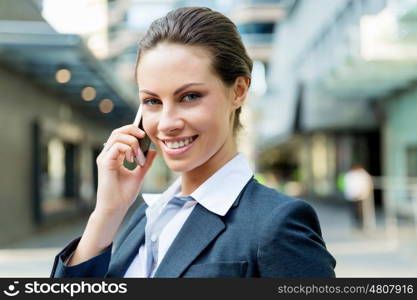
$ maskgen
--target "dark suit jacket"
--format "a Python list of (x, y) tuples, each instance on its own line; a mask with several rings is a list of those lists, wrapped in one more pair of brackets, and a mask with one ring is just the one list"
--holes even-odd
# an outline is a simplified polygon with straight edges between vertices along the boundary
[[(302, 200), (292, 198), (260, 184), (252, 177), (245, 186), (226, 215), (222, 217), (211, 212), (199, 204), (195, 207), (171, 245), (155, 273), (155, 277), (334, 277), (335, 260), (327, 250), (321, 235), (321, 230), (317, 216), (311, 205)], [(143, 202), (132, 216), (129, 224), (121, 235), (117, 246), (110, 245), (104, 252), (77, 266), (66, 266), (62, 263), (76, 247), (80, 238), (75, 239), (56, 256), (51, 277), (122, 277), (137, 253), (140, 246), (144, 241), (144, 232), (146, 221), (145, 210), (148, 206)]]

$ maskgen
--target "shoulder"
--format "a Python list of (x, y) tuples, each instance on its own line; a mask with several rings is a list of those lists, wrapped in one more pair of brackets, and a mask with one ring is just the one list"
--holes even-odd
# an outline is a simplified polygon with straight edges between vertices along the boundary
[(308, 214), (316, 217), (315, 209), (307, 202), (305, 200), (289, 196), (281, 193), (276, 190), (260, 184), (256, 179), (252, 178), (245, 187), (242, 193), (241, 205), (247, 207), (255, 212), (257, 212), (265, 218), (267, 216), (274, 216), (275, 218), (279, 216), (283, 216), (300, 213), (301, 215)]
[(257, 224), (257, 254), (259, 269), (261, 277), (335, 277), (334, 270), (336, 262), (334, 258), (327, 250), (322, 235), (319, 221), (313, 206), (304, 200), (285, 195), (254, 181), (248, 187), (246, 197), (241, 204), (249, 207), (252, 213), (253, 222)]
[(243, 192), (240, 200), (239, 209), (246, 220), (250, 218), (252, 223), (257, 224), (256, 229), (258, 238), (268, 240), (271, 238), (282, 236), (291, 233), (298, 233), (302, 232), (310, 236), (312, 231), (319, 241), (322, 234), (318, 217), (316, 212), (312, 205), (305, 200), (289, 196), (261, 184), (252, 178), (248, 183)]

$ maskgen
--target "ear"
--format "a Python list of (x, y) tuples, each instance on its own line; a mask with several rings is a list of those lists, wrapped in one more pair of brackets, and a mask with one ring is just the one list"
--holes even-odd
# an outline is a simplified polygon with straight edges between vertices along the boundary
[(233, 106), (236, 110), (237, 109), (242, 106), (246, 98), (250, 83), (250, 78), (249, 78), (245, 76), (239, 76), (235, 81), (233, 88)]

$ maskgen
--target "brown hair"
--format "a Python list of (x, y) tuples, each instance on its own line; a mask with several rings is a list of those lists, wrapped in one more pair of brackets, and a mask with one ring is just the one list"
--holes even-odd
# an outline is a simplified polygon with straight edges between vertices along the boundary
[[(212, 57), (212, 65), (213, 69), (220, 77), (225, 85), (229, 86), (233, 85), (237, 77), (244, 76), (251, 79), (251, 74), (253, 62), (249, 57), (243, 44), (235, 24), (228, 18), (222, 14), (205, 7), (181, 7), (171, 11), (165, 16), (153, 21), (145, 36), (140, 40), (135, 70), (136, 73), (141, 55), (146, 51), (155, 47), (162, 42), (168, 42), (194, 46), (201, 46), (208, 50)], [(242, 127), (239, 116), (241, 111), (241, 106), (235, 112), (233, 128), (234, 136)]]

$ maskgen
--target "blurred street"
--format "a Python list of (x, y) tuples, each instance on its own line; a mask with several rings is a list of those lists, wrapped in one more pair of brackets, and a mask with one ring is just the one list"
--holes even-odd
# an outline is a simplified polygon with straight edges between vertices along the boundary
[[(368, 236), (351, 229), (351, 222), (348, 210), (325, 203), (314, 202), (313, 205), (318, 213), (321, 224), (323, 236), (330, 251), (335, 257), (337, 261), (336, 272), (337, 277), (417, 277), (417, 246), (413, 224), (404, 224), (400, 226), (399, 243), (397, 248), (395, 242), (386, 239), (383, 230), (379, 230), (375, 233)], [(49, 277), (50, 271), (55, 254), (67, 243), (75, 237), (82, 233), (84, 221), (80, 220), (69, 225), (63, 226), (13, 245), (7, 249), (0, 249), (0, 277)]]
[(49, 277), (54, 257), (60, 250), (60, 248), (71, 239), (82, 233), (85, 220), (79, 220), (73, 223), (64, 225), (32, 237), (24, 241), (10, 245), (10, 247), (6, 249), (0, 249), (0, 277), (6, 277), (10, 278), (15, 277)]
[(329, 251), (333, 254), (337, 261), (336, 272), (337, 277), (417, 277), (417, 246), (413, 224), (403, 224), (399, 226), (398, 242), (392, 239), (387, 239), (383, 227), (379, 225), (378, 229), (375, 233), (367, 235), (359, 232), (352, 228), (349, 210), (327, 205), (314, 203), (314, 206), (317, 211), (321, 224), (323, 236), (327, 244)]

